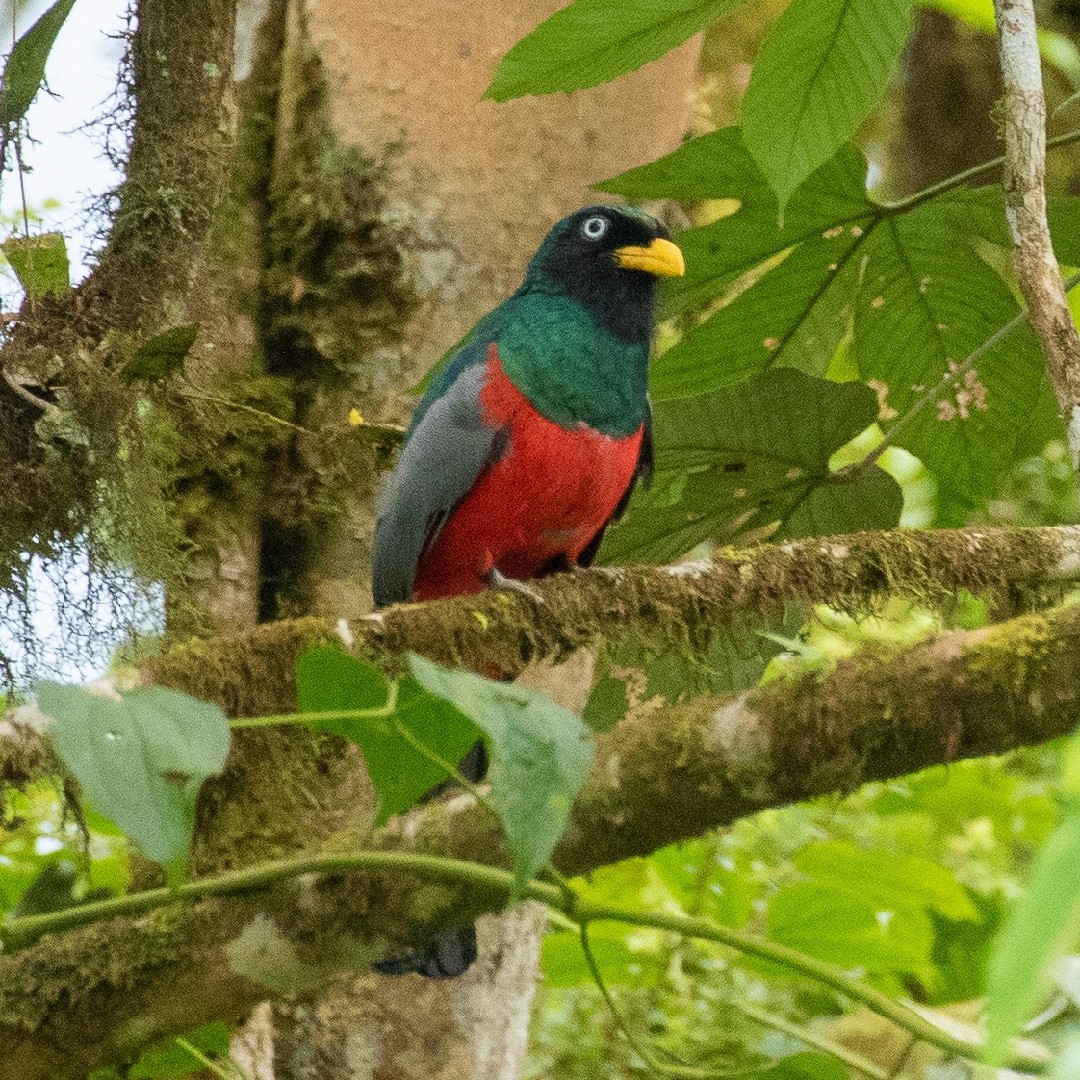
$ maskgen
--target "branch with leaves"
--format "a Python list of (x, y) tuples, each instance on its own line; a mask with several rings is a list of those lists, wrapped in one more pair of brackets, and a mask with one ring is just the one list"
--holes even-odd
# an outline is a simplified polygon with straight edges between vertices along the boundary
[[(7, 928), (10, 946), (51, 929), (61, 931), (0, 959), (0, 1077), (70, 1077), (121, 1054), (114, 1040), (138, 1018), (154, 1018), (146, 1037), (183, 1032), (208, 1019), (235, 1019), (260, 998), (316, 988), (340, 970), (361, 970), (419, 937), (503, 905), (507, 896), (508, 842), (486, 808), (467, 795), (416, 810), (374, 834), (372, 855), (351, 852), (352, 836), (331, 841), (327, 855), (246, 869), (223, 877), (111, 901)], [(597, 741), (597, 759), (552, 857), (561, 873), (577, 874), (711, 829), (763, 808), (837, 791), (962, 757), (1003, 752), (1014, 746), (1044, 741), (1072, 729), (1080, 704), (1080, 608), (1073, 606), (1012, 620), (982, 631), (946, 633), (914, 647), (872, 651), (841, 662), (826, 676), (811, 673), (731, 697), (705, 698), (624, 721)], [(562, 904), (559, 887), (527, 884), (522, 894)], [(108, 1016), (114, 1039), (101, 1039), (102, 1016)]]

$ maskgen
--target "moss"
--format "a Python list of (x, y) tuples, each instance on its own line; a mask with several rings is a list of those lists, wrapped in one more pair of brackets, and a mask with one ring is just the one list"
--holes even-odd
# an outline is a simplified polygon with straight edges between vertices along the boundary
[(1061, 632), (1046, 616), (1030, 615), (1011, 621), (1008, 626), (989, 627), (967, 651), (968, 671), (972, 678), (986, 680), (993, 688), (999, 688), (1012, 695), (1022, 694), (1032, 686), (1032, 673), (1042, 670), (1049, 659), (1064, 648), (1058, 636)]

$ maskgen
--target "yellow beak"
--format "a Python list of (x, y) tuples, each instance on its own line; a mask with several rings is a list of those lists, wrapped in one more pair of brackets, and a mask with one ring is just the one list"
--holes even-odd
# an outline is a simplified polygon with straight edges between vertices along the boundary
[(661, 238), (656, 238), (647, 246), (625, 246), (615, 250), (614, 255), (620, 267), (640, 270), (659, 276), (683, 276), (685, 272), (685, 264), (683, 255), (679, 247), (671, 241)]

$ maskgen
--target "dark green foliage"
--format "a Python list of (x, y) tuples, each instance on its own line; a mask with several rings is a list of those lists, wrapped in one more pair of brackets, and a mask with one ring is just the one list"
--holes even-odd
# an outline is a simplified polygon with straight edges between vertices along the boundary
[(22, 120), (37, 94), (44, 80), (46, 63), (58, 33), (74, 5), (75, 0), (57, 0), (16, 43), (7, 59), (0, 82), (0, 124), (10, 126)]
[[(739, 200), (737, 212), (678, 237), (688, 260), (687, 278), (669, 284), (663, 310), (676, 315), (708, 304), (704, 320), (689, 320), (679, 341), (654, 364), (653, 391), (656, 398), (693, 398), (776, 366), (795, 367), (814, 375), (830, 373), (838, 345), (848, 340), (847, 358), (879, 396), (879, 421), (887, 437), (919, 458), (937, 480), (939, 523), (958, 524), (999, 489), (1012, 467), (1062, 432), (1038, 345), (1030, 329), (1021, 327), (967, 370), (957, 371), (965, 359), (1020, 310), (1010, 288), (976, 250), (979, 243), (1007, 244), (1000, 191), (991, 189), (950, 193), (893, 207), (875, 203), (864, 191), (865, 163), (852, 146), (843, 148), (792, 194), (780, 224), (776, 198), (735, 128), (691, 140), (668, 157), (605, 182), (604, 188), (633, 198), (674, 196)], [(1057, 200), (1054, 213), (1063, 257), (1074, 249), (1075, 200)], [(658, 420), (659, 467), (663, 468), (664, 429)]]
[(635, 496), (626, 519), (609, 530), (602, 554), (609, 560), (667, 562), (709, 539), (729, 542), (740, 536), (763, 533), (775, 538), (825, 534), (894, 526), (900, 515), (901, 491), (895, 481), (875, 465), (847, 477), (829, 471), (830, 456), (877, 418), (877, 399), (870, 389), (858, 383), (837, 384), (780, 368), (711, 394), (660, 402), (656, 406), (657, 469), (652, 488)]
[(197, 325), (184, 325), (169, 328), (138, 347), (120, 371), (121, 378), (127, 382), (143, 381), (156, 382), (163, 380), (181, 368), (195, 341), (198, 331)]

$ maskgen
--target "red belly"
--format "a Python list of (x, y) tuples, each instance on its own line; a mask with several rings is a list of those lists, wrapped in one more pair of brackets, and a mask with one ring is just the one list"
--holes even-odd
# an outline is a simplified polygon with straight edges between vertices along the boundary
[(585, 426), (570, 431), (541, 416), (505, 375), (492, 345), (488, 379), (480, 396), (487, 422), (509, 429), (508, 447), (502, 458), (485, 472), (453, 512), (437, 538), (421, 557), (414, 587), (414, 598), (421, 600), (481, 591), (492, 568), (518, 580), (535, 577), (553, 560), (563, 555), (571, 565), (610, 516), (635, 475), (643, 430), (622, 438), (609, 437)]

